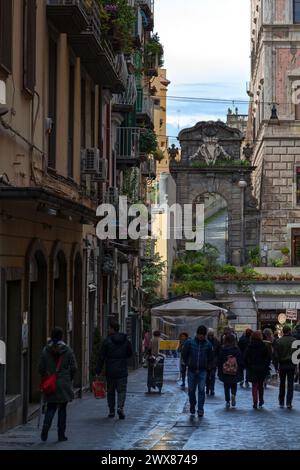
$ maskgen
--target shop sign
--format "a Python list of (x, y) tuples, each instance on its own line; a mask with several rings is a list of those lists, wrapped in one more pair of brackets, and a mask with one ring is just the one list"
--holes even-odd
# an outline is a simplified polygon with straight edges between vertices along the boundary
[(287, 308), (286, 313), (287, 320), (293, 321), (297, 321), (298, 317), (298, 313), (297, 309), (288, 309)]

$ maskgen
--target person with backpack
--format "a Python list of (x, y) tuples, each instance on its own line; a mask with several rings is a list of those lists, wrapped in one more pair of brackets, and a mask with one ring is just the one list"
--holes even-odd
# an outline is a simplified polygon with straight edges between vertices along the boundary
[(109, 418), (115, 418), (115, 411), (116, 391), (117, 393), (118, 400), (117, 413), (120, 419), (125, 419), (124, 408), (126, 398), (128, 374), (128, 358), (132, 357), (133, 352), (131, 344), (127, 337), (127, 335), (119, 332), (120, 326), (118, 323), (111, 323), (109, 329), (109, 334), (107, 338), (103, 343), (100, 352), (96, 368), (96, 375), (100, 376), (105, 364), (105, 368), (107, 383), (107, 398), (109, 410)]
[[(41, 390), (44, 396), (44, 400), (47, 404), (45, 417), (40, 439), (44, 442), (47, 441), (48, 434), (57, 409), (58, 411), (58, 441), (61, 442), (68, 440), (65, 435), (67, 412), (66, 414), (67, 403), (73, 400), (74, 396), (72, 388), (72, 382), (77, 371), (77, 363), (73, 351), (63, 342), (63, 330), (56, 326), (52, 331), (50, 340), (47, 345), (43, 350), (40, 361), (39, 368), (39, 372), (42, 378), (41, 386)], [(46, 389), (46, 380), (48, 383), (48, 389)], [(49, 388), (50, 379), (52, 382)]]
[(264, 404), (264, 382), (269, 372), (271, 357), (271, 351), (263, 340), (263, 335), (261, 331), (257, 331), (252, 334), (250, 343), (245, 352), (244, 360), (249, 376), (249, 381), (252, 382), (253, 408), (257, 410), (258, 404), (261, 409)]
[(195, 415), (196, 411), (196, 403), (197, 405), (196, 392), (198, 387), (198, 416), (202, 418), (204, 414), (205, 392), (206, 379), (207, 375), (207, 370), (211, 368), (213, 357), (213, 352), (211, 343), (206, 339), (207, 329), (205, 326), (199, 326), (195, 338), (186, 340), (182, 352), (182, 357), (183, 361), (188, 367), (188, 387), (190, 406), (190, 411), (191, 415)]
[(236, 339), (234, 335), (230, 334), (226, 334), (224, 338), (224, 343), (221, 349), (218, 362), (218, 374), (219, 378), (224, 384), (224, 391), (225, 395), (226, 409), (230, 409), (231, 405), (234, 409), (236, 405), (237, 384), (241, 381), (242, 375), (242, 371), (243, 363), (241, 353), (239, 349), (236, 344)]

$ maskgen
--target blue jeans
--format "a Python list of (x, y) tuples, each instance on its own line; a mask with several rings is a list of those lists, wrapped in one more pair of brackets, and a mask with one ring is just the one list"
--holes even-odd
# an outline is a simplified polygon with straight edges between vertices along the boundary
[(196, 396), (196, 390), (198, 386), (198, 411), (203, 411), (204, 407), (205, 399), (205, 387), (206, 383), (207, 371), (206, 370), (202, 370), (197, 373), (188, 370), (188, 385), (189, 399), (191, 408), (195, 407), (197, 403)]

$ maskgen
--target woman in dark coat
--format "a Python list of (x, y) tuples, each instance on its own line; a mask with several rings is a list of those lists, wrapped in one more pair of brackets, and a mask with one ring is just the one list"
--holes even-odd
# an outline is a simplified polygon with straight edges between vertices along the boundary
[(39, 368), (39, 372), (42, 378), (57, 372), (56, 392), (49, 395), (44, 395), (44, 401), (48, 404), (41, 436), (42, 441), (46, 441), (48, 437), (48, 433), (57, 409), (58, 409), (58, 441), (66, 441), (65, 431), (66, 427), (66, 413), (67, 403), (71, 401), (74, 397), (72, 386), (72, 381), (77, 370), (76, 360), (73, 351), (63, 341), (63, 330), (57, 327), (52, 330), (51, 339), (42, 352)]
[[(224, 384), (225, 399), (226, 403), (226, 408), (229, 409), (230, 407), (230, 393), (231, 395), (231, 406), (235, 408), (236, 404), (237, 384), (241, 381), (242, 377), (242, 371), (243, 363), (241, 353), (239, 349), (236, 344), (236, 339), (234, 335), (230, 334), (226, 334), (224, 337), (224, 344), (220, 352), (218, 363), (218, 374), (219, 378)], [(229, 367), (227, 367), (228, 361), (230, 361)], [(232, 369), (229, 371), (230, 367)], [(228, 373), (226, 373), (226, 369)]]
[(249, 379), (252, 384), (253, 406), (254, 410), (258, 408), (258, 399), (260, 409), (264, 404), (264, 381), (269, 373), (269, 369), (271, 360), (271, 356), (267, 346), (263, 341), (263, 336), (261, 331), (257, 331), (252, 334), (251, 341), (245, 353), (245, 364), (249, 372)]

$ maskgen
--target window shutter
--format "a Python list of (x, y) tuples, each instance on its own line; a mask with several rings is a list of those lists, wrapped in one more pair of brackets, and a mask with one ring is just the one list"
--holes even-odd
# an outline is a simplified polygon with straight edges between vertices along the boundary
[(36, 4), (36, 0), (24, 0), (24, 35), (23, 42), (24, 46), (23, 67), (23, 86), (26, 91), (31, 94), (34, 94), (36, 79), (36, 10), (37, 6)]
[(12, 0), (1, 0), (0, 3), (0, 65), (6, 72), (11, 73), (12, 71)]

